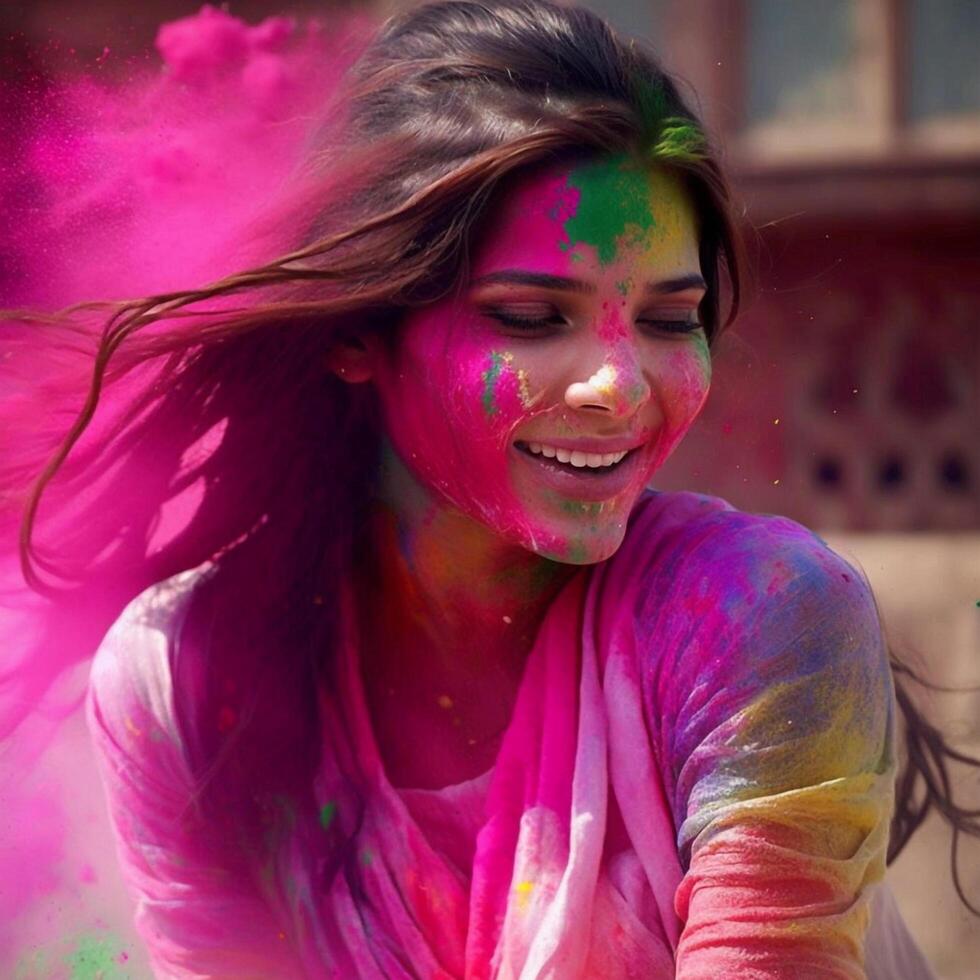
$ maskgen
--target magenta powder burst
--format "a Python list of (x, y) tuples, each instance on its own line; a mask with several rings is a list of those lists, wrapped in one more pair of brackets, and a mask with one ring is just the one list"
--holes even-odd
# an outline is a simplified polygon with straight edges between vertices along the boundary
[(201, 282), (240, 265), (242, 238), (296, 164), (309, 131), (357, 47), (355, 25), (331, 25), (329, 35), (321, 23), (273, 16), (253, 27), (218, 9), (206, 5), (199, 14), (161, 26), (156, 43), (162, 64), (151, 70), (139, 68), (129, 80), (108, 84), (103, 76), (55, 77), (39, 103), (27, 103), (30, 113), (7, 124), (20, 131), (20, 167), (5, 174), (4, 195), (13, 194), (15, 186), (35, 188), (28, 225), (12, 229), (16, 250), (29, 257), (26, 281), (4, 284), (4, 301), (57, 307), (82, 300), (136, 296)]
[[(39, 81), (36, 75), (7, 75), (2, 88), (9, 110), (1, 125), (7, 153), (0, 167), (0, 200), (8, 217), (0, 246), (0, 309), (56, 310), (79, 302), (128, 298), (201, 285), (278, 248), (263, 220), (294, 172), (311, 133), (329, 110), (335, 85), (358, 50), (365, 25), (335, 14), (331, 24), (274, 16), (254, 26), (208, 4), (198, 14), (160, 26), (156, 41), (157, 55), (136, 61), (126, 78), (64, 70)], [(130, 585), (117, 582), (84, 608), (44, 601), (23, 587), (16, 552), (21, 500), (0, 496), (0, 717), (7, 738), (2, 759), (0, 871), (0, 971), (4, 976), (96, 976), (138, 976), (142, 954), (133, 952), (128, 906), (122, 894), (92, 759), (77, 710), (91, 652)], [(0, 432), (20, 434), (17, 443), (0, 434), (0, 464), (41, 459), (82, 403), (95, 333), (75, 334), (71, 350), (48, 342), (47, 326), (0, 320)], [(162, 542), (191, 520), (201, 492), (193, 486), (167, 503), (155, 535)], [(133, 389), (119, 383), (99, 408), (94, 430), (108, 426)], [(221, 440), (216, 430), (192, 451), (206, 454)]]

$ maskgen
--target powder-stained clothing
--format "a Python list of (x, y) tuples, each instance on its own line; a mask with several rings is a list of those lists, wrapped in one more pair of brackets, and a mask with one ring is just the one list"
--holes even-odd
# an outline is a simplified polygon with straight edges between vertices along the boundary
[[(334, 684), (320, 693), (321, 757), (305, 822), (301, 816), (275, 859), (290, 885), (283, 902), (271, 903), (240, 850), (190, 803), (196, 781), (175, 712), (172, 653), (197, 582), (221, 571), (212, 563), (162, 582), (135, 600), (107, 636), (94, 663), (89, 709), (126, 876), (137, 901), (137, 921), (160, 977), (517, 978), (722, 978), (931, 976), (891, 903), (879, 897), (893, 799), (895, 706), (889, 670), (874, 601), (863, 578), (808, 531), (785, 519), (740, 513), (718, 500), (691, 494), (646, 494), (635, 507), (624, 543), (612, 558), (576, 573), (549, 608), (526, 664), (509, 726), (493, 769), (478, 778), (443, 790), (399, 789), (388, 783), (373, 735), (360, 674), (349, 592)], [(880, 905), (867, 958), (863, 950), (872, 907)]]

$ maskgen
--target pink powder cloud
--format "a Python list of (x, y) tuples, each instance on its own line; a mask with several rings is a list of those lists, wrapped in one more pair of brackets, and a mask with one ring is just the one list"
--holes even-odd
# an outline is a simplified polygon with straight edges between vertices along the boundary
[(161, 26), (155, 43), (162, 62), (117, 84), (95, 75), (56, 78), (19, 121), (20, 162), (7, 175), (8, 186), (34, 187), (29, 225), (18, 228), (12, 239), (27, 276), (13, 286), (17, 303), (54, 307), (83, 299), (128, 297), (199, 283), (237, 268), (243, 257), (241, 241), (297, 163), (312, 126), (356, 48), (357, 24), (332, 25), (329, 34), (320, 23), (273, 16), (252, 27), (222, 10), (206, 5), (198, 14)]
[[(159, 59), (135, 60), (129, 77), (112, 81), (107, 74), (65, 74), (41, 79), (36, 72), (2, 80), (1, 98), (13, 108), (0, 125), (7, 151), (0, 165), (0, 205), (8, 217), (0, 244), (0, 308), (27, 306), (53, 309), (84, 300), (130, 298), (175, 288), (194, 287), (245, 266), (256, 253), (256, 231), (300, 162), (308, 139), (369, 25), (346, 20), (329, 26), (273, 16), (254, 26), (207, 5), (198, 14), (161, 26), (156, 43)], [(91, 853), (96, 830), (78, 820), (104, 820), (100, 794), (75, 708), (84, 677), (57, 701), (44, 682), (71, 665), (63, 651), (78, 645), (77, 634), (59, 644), (59, 625), (44, 603), (24, 591), (17, 567), (14, 519), (0, 504), (0, 668), (9, 668), (30, 650), (33, 657), (19, 670), (38, 684), (0, 690), (0, 714), (14, 708), (7, 699), (30, 691), (31, 717), (3, 750), (4, 793), (0, 831), (0, 923), (40, 923), (30, 936), (31, 948), (128, 913), (99, 907), (89, 898), (118, 876), (101, 827), (102, 851)], [(24, 445), (49, 401), (44, 393), (71, 358), (44, 342), (44, 332), (28, 333), (0, 322), (0, 399), (7, 399), (6, 416), (22, 418)], [(21, 937), (0, 929), (0, 973), (16, 963)], [(157, 535), (166, 538), (186, 512), (162, 517)], [(31, 649), (41, 635), (52, 639), (39, 658)], [(69, 417), (39, 421), (68, 426)], [(93, 626), (91, 646), (100, 640)]]

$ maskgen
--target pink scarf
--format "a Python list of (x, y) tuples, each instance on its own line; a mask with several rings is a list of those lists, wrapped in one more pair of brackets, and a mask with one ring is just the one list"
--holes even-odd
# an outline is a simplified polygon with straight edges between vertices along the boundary
[[(366, 804), (357, 840), (360, 884), (370, 900), (359, 912), (347, 877), (337, 874), (313, 925), (344, 923), (347, 928), (332, 931), (343, 947), (335, 952), (338, 968), (355, 966), (359, 977), (587, 977), (671, 976), (680, 926), (671, 903), (681, 875), (671, 818), (646, 739), (637, 679), (630, 665), (632, 651), (621, 646), (602, 659), (597, 651), (597, 589), (585, 599), (587, 573), (572, 580), (551, 608), (525, 670), (514, 713), (495, 766), (469, 884), (425, 838), (399, 794), (386, 780), (372, 733), (352, 643), (346, 644), (341, 688), (323, 702), (326, 745), (348, 744), (327, 757), (316, 788), (318, 803), (344, 824), (344, 786), (358, 784)], [(624, 840), (617, 852), (604, 855), (611, 789), (630, 804), (621, 811), (628, 835), (641, 842), (639, 849)]]
[(528, 660), (509, 727), (481, 802), (480, 780), (441, 792), (445, 801), (470, 799), (471, 868), (419, 821), (418, 791), (394, 789), (387, 780), (372, 732), (358, 667), (356, 638), (347, 632), (333, 689), (322, 694), (323, 760), (313, 788), (320, 820), (300, 827), (280, 854), (280, 880), (291, 882), (286, 907), (273, 911), (249, 883), (221, 866), (221, 841), (184, 818), (190, 777), (175, 731), (168, 657), (199, 570), (163, 583), (136, 601), (106, 638), (95, 663), (90, 709), (126, 873), (138, 900), (138, 923), (163, 977), (520, 978), (524, 980), (647, 977), (863, 977), (863, 943), (874, 887), (883, 875), (893, 776), (891, 685), (872, 599), (857, 574), (805, 530), (785, 520), (740, 514), (709, 498), (661, 493), (645, 497), (634, 512), (626, 542), (614, 558), (574, 577), (551, 606)]

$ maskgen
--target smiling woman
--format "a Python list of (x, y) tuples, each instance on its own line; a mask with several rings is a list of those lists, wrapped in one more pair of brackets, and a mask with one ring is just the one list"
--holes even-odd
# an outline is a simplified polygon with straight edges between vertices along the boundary
[[(420, 580), (411, 568), (385, 599), (408, 610), (372, 645), (371, 676), (382, 678), (377, 714), (390, 769), (411, 785), (443, 786), (485, 770), (500, 747), (485, 734), (504, 731), (533, 629), (576, 566), (608, 559), (621, 546), (631, 513), (651, 477), (696, 417), (707, 395), (710, 366), (706, 338), (696, 314), (706, 289), (700, 273), (695, 215), (680, 179), (657, 169), (641, 168), (624, 156), (534, 168), (501, 190), (496, 207), (477, 232), (466, 283), (444, 298), (405, 315), (394, 346), (376, 335), (338, 343), (330, 358), (339, 378), (374, 385), (380, 408), (386, 461), (376, 485), (391, 527), (375, 548), (381, 568), (415, 563), (424, 553), (428, 565), (452, 569), (451, 581)], [(408, 703), (395, 678), (410, 664), (418, 697), (415, 713), (434, 716), (416, 733), (382, 704)], [(514, 664), (510, 684), (485, 698), (487, 664)], [(462, 687), (470, 694), (466, 712), (440, 711), (432, 692), (442, 691), (457, 706), (467, 702)], [(549, 588), (528, 589), (533, 580), (549, 581)], [(615, 222), (595, 220), (612, 210)], [(449, 611), (432, 617), (432, 604)], [(420, 756), (418, 744), (435, 746)]]
[[(11, 467), (4, 486), (26, 505), (21, 550), (26, 581), (57, 599), (56, 575), (76, 580), (63, 615), (115, 621), (95, 655), (88, 708), (137, 921), (160, 977), (569, 977), (928, 977), (882, 883), (894, 793), (894, 690), (872, 596), (860, 576), (805, 529), (781, 518), (742, 514), (716, 498), (650, 492), (646, 486), (700, 412), (710, 387), (710, 345), (738, 308), (740, 252), (725, 182), (699, 124), (655, 61), (584, 10), (528, 0), (451, 0), (418, 8), (385, 24), (349, 76), (341, 122), (321, 127), (278, 210), (280, 255), (212, 285), (115, 305), (99, 337), (87, 405), (43, 468)], [(145, 383), (94, 450), (69, 460), (105, 390), (135, 375)], [(162, 547), (147, 543), (167, 497), (199, 479), (205, 491), (193, 518)], [(68, 563), (62, 568), (36, 544), (54, 535)]]
[[(384, 431), (398, 458), (410, 461), (415, 481), (440, 491), (433, 507), (466, 515), (473, 523), (472, 535), (486, 538), (486, 553), (516, 546), (557, 561), (585, 564), (608, 558), (620, 545), (637, 497), (698, 414), (707, 394), (711, 366), (705, 333), (696, 316), (705, 288), (701, 277), (695, 214), (679, 178), (639, 167), (622, 157), (581, 164), (552, 166), (531, 172), (504, 190), (498, 206), (479, 231), (465, 287), (404, 317), (395, 349), (372, 337), (368, 349), (347, 347), (335, 355), (341, 378), (373, 381), (379, 396)], [(587, 512), (603, 519), (582, 521)]]

